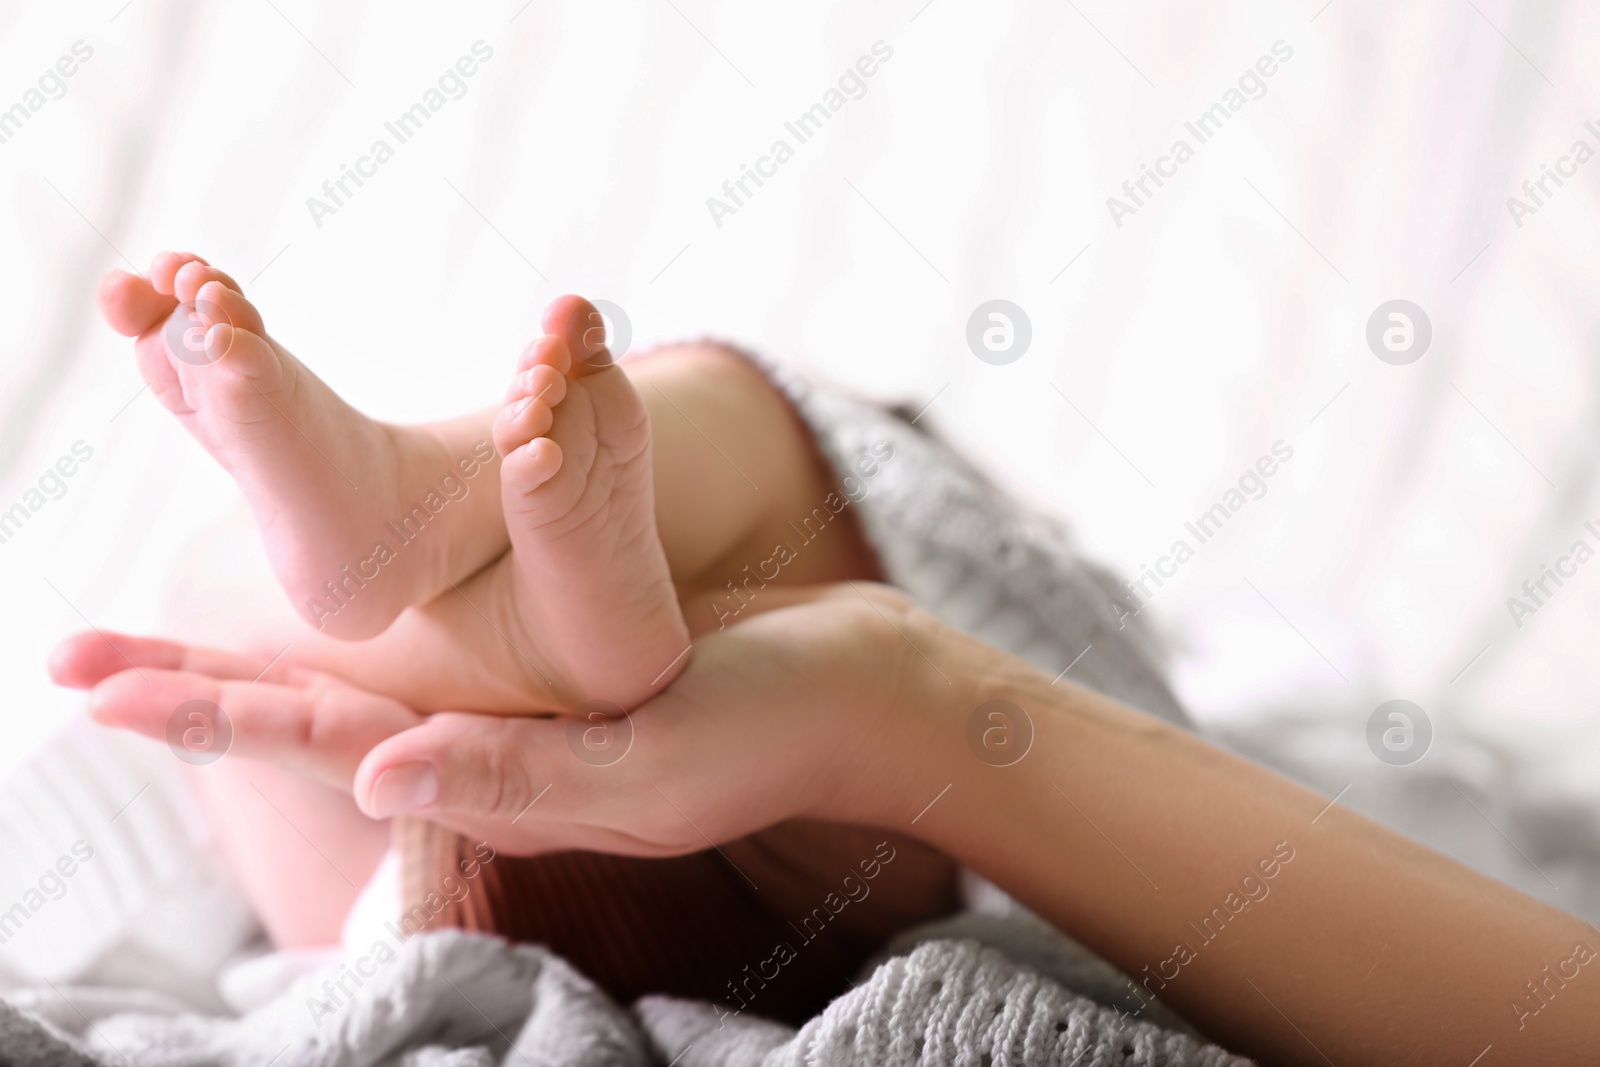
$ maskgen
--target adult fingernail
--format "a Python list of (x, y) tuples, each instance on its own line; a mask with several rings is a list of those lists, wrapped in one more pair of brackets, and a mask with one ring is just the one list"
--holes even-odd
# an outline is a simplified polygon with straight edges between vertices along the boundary
[(439, 776), (434, 767), (427, 763), (408, 763), (394, 766), (382, 772), (374, 782), (368, 807), (370, 816), (381, 819), (424, 809), (437, 801), (440, 789)]

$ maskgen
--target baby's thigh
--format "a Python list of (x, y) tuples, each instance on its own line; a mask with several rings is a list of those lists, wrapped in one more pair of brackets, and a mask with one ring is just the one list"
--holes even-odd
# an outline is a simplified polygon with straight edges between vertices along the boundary
[[(624, 364), (652, 414), (657, 526), (683, 600), (690, 603), (720, 591), (728, 596), (725, 611), (736, 611), (770, 585), (789, 586), (881, 578), (881, 571), (833, 471), (798, 413), (755, 365), (728, 345), (702, 342), (663, 347)], [(705, 629), (705, 620), (689, 619), (692, 630)]]
[(363, 816), (349, 795), (274, 765), (227, 757), (212, 766), (193, 769), (189, 776), (201, 813), (206, 818), (242, 889), (277, 948), (314, 948), (339, 944), (344, 923), (362, 888), (373, 876), (389, 844), (388, 825)]

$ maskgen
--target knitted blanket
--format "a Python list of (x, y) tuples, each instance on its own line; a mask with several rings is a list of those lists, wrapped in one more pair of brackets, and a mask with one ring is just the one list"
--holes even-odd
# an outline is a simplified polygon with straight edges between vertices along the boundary
[[(416, 935), (383, 960), (330, 964), (239, 1015), (208, 1013), (166, 994), (45, 984), (0, 999), (0, 1065), (301, 1065), (673, 1064), (677, 1067), (778, 1067), (789, 1064), (899, 1064), (1058, 1067), (1244, 1065), (1248, 1062), (1205, 1043), (1158, 1003), (1141, 1003), (1127, 978), (978, 879), (970, 879), (973, 912), (904, 936), (847, 992), (798, 1031), (717, 1005), (647, 997), (627, 1012), (548, 950), (452, 931)], [(1079, 557), (1062, 527), (1019, 506), (905, 418), (808, 385), (767, 367), (811, 428), (892, 581), (945, 621), (1077, 682), (1173, 722), (1187, 723), (1162, 675), (1156, 650), (1107, 573)], [(123, 825), (154, 817), (151, 808), (179, 800), (155, 793)]]
[(333, 971), (304, 978), (280, 997), (237, 1019), (200, 1016), (114, 990), (52, 989), (15, 994), (0, 1004), (0, 1062), (12, 1067), (191, 1067), (202, 1064), (235, 1067), (489, 1067), (500, 1064), (540, 1067), (766, 1067), (990, 1064), (994, 1067), (1172, 1067), (1248, 1067), (1248, 1062), (1182, 1034), (1123, 1017), (973, 941), (932, 941), (891, 959), (798, 1031), (707, 1004), (646, 997), (630, 1013), (614, 1005), (564, 962), (543, 949), (452, 930), (415, 936), (358, 985)]
[(1189, 721), (1165, 679), (1158, 651), (1121, 584), (1108, 571), (1078, 554), (1064, 525), (1018, 503), (979, 474), (963, 458), (901, 416), (833, 391), (817, 388), (792, 373), (757, 362), (803, 416), (825, 457), (834, 466), (890, 581), (948, 624), (1022, 657), (1054, 677), (1059, 674), (1135, 708), (1187, 728)]

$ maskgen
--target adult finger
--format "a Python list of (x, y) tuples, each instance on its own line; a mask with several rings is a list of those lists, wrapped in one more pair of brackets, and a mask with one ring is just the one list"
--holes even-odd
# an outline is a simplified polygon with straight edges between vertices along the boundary
[(51, 653), (48, 663), (49, 675), (57, 684), (71, 688), (87, 689), (116, 674), (130, 670), (151, 669), (192, 672), (230, 679), (260, 680), (291, 685), (306, 674), (282, 661), (189, 645), (182, 642), (102, 631), (88, 631), (73, 635), (62, 641)]
[(563, 724), (554, 720), (444, 712), (433, 715), (428, 721), (375, 747), (356, 773), (353, 795), (367, 815), (378, 818), (437, 809), (508, 821), (520, 815), (551, 780), (555, 760), (549, 759), (557, 744), (563, 746)]
[[(466, 831), (481, 833), (509, 849), (525, 853), (562, 847), (647, 856), (678, 855), (708, 846), (658, 789), (659, 760), (646, 755), (649, 745), (635, 744), (629, 730), (634, 717), (607, 723), (443, 713), (374, 747), (355, 775), (356, 801), (369, 816), (380, 818), (408, 812)], [(584, 735), (605, 730), (606, 740), (597, 744), (593, 736)]]
[(96, 721), (169, 743), (182, 759), (190, 729), (200, 729), (202, 745), (223, 745), (222, 754), (269, 762), (304, 773), (347, 791), (365, 753), (384, 740), (420, 723), (423, 717), (393, 700), (324, 679), (305, 685), (288, 685), (223, 678), (191, 671), (154, 669), (124, 671), (101, 682), (91, 691), (89, 709)]

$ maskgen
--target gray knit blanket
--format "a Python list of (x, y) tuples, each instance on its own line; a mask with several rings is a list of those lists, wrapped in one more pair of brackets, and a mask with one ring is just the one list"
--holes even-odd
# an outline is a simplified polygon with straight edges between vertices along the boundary
[(1244, 1067), (1249, 1063), (1181, 1033), (1125, 1017), (974, 941), (936, 940), (889, 959), (799, 1030), (699, 1003), (646, 996), (629, 1012), (612, 1003), (590, 982), (545, 949), (454, 931), (416, 935), (347, 997), (329, 995), (326, 984), (337, 972), (304, 978), (279, 998), (238, 1018), (206, 1017), (127, 991), (53, 988), (14, 994), (0, 1002), (0, 1062), (12, 1067), (195, 1067), (200, 1064), (239, 1067), (484, 1067), (525, 1064), (531, 1067), (800, 1067), (804, 1065), (991, 1065), (995, 1067), (1106, 1067), (1110, 1065)]
[[(237, 1017), (204, 1014), (158, 993), (52, 985), (7, 994), (0, 1002), (0, 1065), (128, 1067), (363, 1065), (486, 1067), (491, 1064), (710, 1067), (781, 1067), (799, 1064), (955, 1067), (1195, 1067), (1249, 1063), (1203, 1041), (1164, 1006), (1140, 999), (1131, 980), (974, 877), (968, 913), (903, 936), (824, 1012), (797, 1030), (714, 1005), (650, 997), (625, 1010), (548, 950), (453, 931), (417, 935), (357, 983), (342, 966), (303, 978), (275, 998)], [(891, 581), (950, 624), (1148, 713), (1186, 726), (1185, 716), (1163, 677), (1156, 648), (1123, 606), (1118, 582), (1077, 554), (1062, 526), (1019, 506), (908, 419), (805, 384), (767, 367), (817, 436)]]

